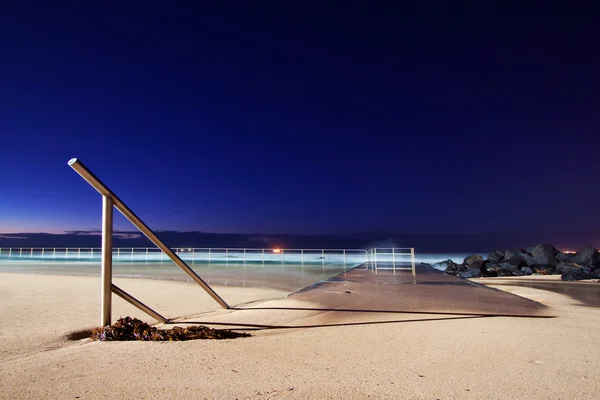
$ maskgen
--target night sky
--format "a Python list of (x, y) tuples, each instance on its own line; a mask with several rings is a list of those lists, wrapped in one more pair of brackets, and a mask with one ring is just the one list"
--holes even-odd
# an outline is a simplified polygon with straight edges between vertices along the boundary
[[(213, 2), (185, 5), (118, 2), (52, 2), (3, 4), (0, 16), (0, 232), (56, 232), (100, 228), (101, 196), (66, 165), (70, 157), (78, 157), (154, 229), (218, 232), (315, 233), (345, 233), (381, 230), (412, 233), (587, 232), (592, 236), (600, 223), (600, 9), (568, 8), (529, 7), (467, 8), (418, 1), (414, 7), (402, 2), (314, 2)], [(130, 229), (121, 217), (116, 228)]]

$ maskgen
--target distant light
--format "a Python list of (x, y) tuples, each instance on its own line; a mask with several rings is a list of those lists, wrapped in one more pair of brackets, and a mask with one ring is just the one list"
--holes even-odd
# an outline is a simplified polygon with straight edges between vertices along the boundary
[(273, 249), (273, 252), (276, 253), (281, 253), (281, 249)]
[(190, 251), (191, 251), (191, 247), (190, 249), (187, 250)]
[(576, 252), (577, 251), (566, 250), (562, 252), (564, 253), (571, 254), (575, 254)]

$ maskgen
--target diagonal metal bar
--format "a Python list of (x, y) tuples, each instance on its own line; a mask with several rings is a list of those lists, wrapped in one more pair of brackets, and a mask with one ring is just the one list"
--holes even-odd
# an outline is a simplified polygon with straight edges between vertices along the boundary
[(144, 304), (118, 287), (112, 283), (111, 288), (112, 292), (123, 299), (157, 320), (163, 323), (169, 322), (169, 320), (160, 314)]
[(166, 245), (162, 242), (154, 232), (131, 210), (98, 178), (77, 158), (73, 158), (67, 162), (74, 170), (102, 195), (111, 198), (116, 209), (135, 226), (151, 241), (160, 249), (177, 265), (182, 269), (197, 283), (218, 303), (224, 308), (228, 309), (232, 308), (201, 278), (178, 256)]

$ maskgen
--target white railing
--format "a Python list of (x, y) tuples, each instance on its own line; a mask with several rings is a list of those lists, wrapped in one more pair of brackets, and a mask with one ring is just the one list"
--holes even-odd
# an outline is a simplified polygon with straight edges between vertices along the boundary
[[(170, 248), (178, 257), (187, 262), (196, 263), (238, 263), (249, 264), (254, 263), (315, 264), (357, 265), (370, 262), (369, 253), (366, 249), (268, 249), (246, 248), (179, 248)], [(0, 260), (45, 261), (82, 262), (100, 262), (102, 258), (102, 248), (45, 248), (39, 247), (37, 248), (0, 248)], [(113, 262), (166, 262), (170, 260), (159, 248), (112, 248), (112, 255)]]
[(376, 273), (380, 270), (391, 270), (394, 272), (402, 270), (411, 270), (413, 278), (416, 278), (415, 253), (415, 248), (374, 248), (368, 250), (368, 257), (369, 261), (368, 265), (374, 269)]

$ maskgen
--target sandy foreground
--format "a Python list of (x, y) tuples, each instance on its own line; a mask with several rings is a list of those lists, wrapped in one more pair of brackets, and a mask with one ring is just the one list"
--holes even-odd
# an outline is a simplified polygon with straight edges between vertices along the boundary
[[(69, 341), (64, 338), (67, 333), (97, 326), (99, 318), (99, 278), (51, 276), (0, 273), (0, 398), (13, 399), (51, 398), (72, 399), (120, 398), (126, 399), (175, 398), (304, 398), (515, 399), (537, 398), (574, 399), (600, 399), (600, 309), (579, 304), (570, 297), (549, 291), (504, 284), (497, 286), (502, 297), (509, 291), (547, 306), (543, 313), (557, 318), (463, 316), (444, 314), (431, 314), (330, 311), (307, 293), (283, 298), (287, 293), (272, 289), (220, 287), (215, 289), (230, 304), (251, 303), (238, 310), (221, 310), (196, 284), (135, 279), (115, 279), (115, 283), (166, 316), (190, 316), (189, 320), (276, 326), (292, 326), (296, 328), (248, 330), (253, 337), (221, 341), (208, 340), (166, 343)], [(333, 298), (348, 299), (370, 291), (368, 287), (355, 282), (340, 282), (320, 290)], [(114, 317), (129, 315), (153, 321), (114, 295)], [(374, 310), (384, 310), (388, 300), (383, 297)]]

